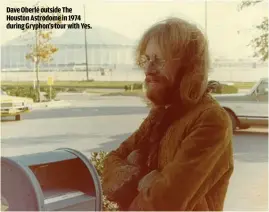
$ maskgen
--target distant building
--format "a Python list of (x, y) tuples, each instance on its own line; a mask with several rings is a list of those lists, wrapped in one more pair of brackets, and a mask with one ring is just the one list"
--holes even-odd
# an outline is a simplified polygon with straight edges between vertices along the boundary
[(236, 60), (228, 59), (215, 59), (212, 64), (212, 67), (216, 69), (219, 68), (252, 68), (254, 69), (259, 68), (263, 68), (268, 66), (268, 64), (267, 62), (263, 62), (256, 60), (258, 59), (248, 58), (243, 58), (241, 59)]
[[(141, 69), (134, 65), (134, 57), (135, 43), (137, 42), (108, 29), (100, 27), (93, 27), (93, 29), (87, 31), (88, 66), (91, 71), (97, 71), (102, 68), (114, 70), (123, 67), (133, 71)], [(52, 42), (60, 49), (53, 57), (53, 61), (47, 64), (42, 64), (40, 67), (41, 71), (49, 70), (60, 71), (77, 71), (85, 69), (86, 65), (84, 37), (84, 31), (75, 29), (76, 30), (67, 30), (59, 37), (52, 38)], [(22, 37), (10, 41), (1, 47), (1, 71), (32, 71), (34, 67), (32, 62), (25, 59), (26, 54), (30, 51), (30, 46), (34, 41), (32, 35), (26, 34)], [(244, 58), (236, 60), (222, 57), (216, 58), (212, 61), (212, 70), (223, 69), (254, 69), (267, 67), (267, 63), (262, 63), (252, 58)]]
[[(119, 34), (104, 28), (99, 27), (87, 31), (88, 66), (93, 69), (96, 69), (102, 67), (114, 67), (120, 64), (133, 64), (134, 46), (133, 41)], [(83, 30), (68, 30), (61, 36), (53, 39), (52, 41), (60, 50), (54, 54), (52, 61), (48, 64), (41, 64), (41, 70), (49, 69), (64, 70), (74, 70), (77, 68), (85, 66), (85, 55), (84, 32)], [(17, 38), (17, 39), (10, 41), (5, 45), (1, 46), (1, 66), (2, 70), (14, 70), (18, 69), (27, 70), (31, 70), (33, 66), (32, 62), (25, 59), (26, 54), (29, 52), (32, 39)]]

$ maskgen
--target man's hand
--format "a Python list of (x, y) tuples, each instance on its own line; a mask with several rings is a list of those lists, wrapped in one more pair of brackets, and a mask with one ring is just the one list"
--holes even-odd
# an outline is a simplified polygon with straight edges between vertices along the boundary
[(132, 177), (139, 174), (140, 170), (138, 167), (131, 165), (127, 165), (119, 167), (114, 170), (112, 178), (113, 178), (113, 185), (111, 185), (111, 191), (115, 191), (119, 189), (127, 182), (131, 181)]
[(156, 171), (158, 170), (154, 170), (152, 171), (148, 174), (143, 177), (140, 181), (138, 185), (138, 191), (140, 191), (145, 188), (149, 188), (156, 179), (161, 175), (160, 172)]
[(141, 196), (145, 195), (148, 191), (148, 189), (152, 184), (161, 174), (157, 170), (153, 170), (153, 171), (143, 177), (140, 181), (138, 186), (138, 190), (140, 193), (133, 201), (130, 206), (128, 210), (131, 211), (155, 211), (155, 210), (152, 205), (151, 202), (145, 202), (145, 198), (144, 200)]

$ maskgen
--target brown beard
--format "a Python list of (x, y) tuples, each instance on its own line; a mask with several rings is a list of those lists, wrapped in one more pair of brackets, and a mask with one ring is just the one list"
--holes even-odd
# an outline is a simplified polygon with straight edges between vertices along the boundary
[(171, 99), (173, 95), (173, 88), (171, 87), (165, 86), (167, 87), (163, 87), (163, 88), (159, 93), (151, 92), (153, 91), (149, 92), (146, 93), (147, 97), (154, 105), (159, 106), (163, 106), (171, 103)]

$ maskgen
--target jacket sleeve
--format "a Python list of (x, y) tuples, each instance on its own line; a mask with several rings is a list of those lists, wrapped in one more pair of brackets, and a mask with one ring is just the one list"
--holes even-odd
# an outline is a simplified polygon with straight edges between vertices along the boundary
[(181, 143), (180, 147), (175, 156), (173, 161), (168, 164), (160, 173), (159, 177), (153, 182), (149, 188), (142, 189), (131, 205), (130, 210), (160, 210), (164, 211), (171, 210), (177, 210), (182, 211), (191, 209), (195, 205), (195, 201), (205, 194), (211, 185), (205, 184), (206, 179), (212, 170), (225, 149), (231, 141), (232, 132), (231, 130), (230, 121), (225, 111), (219, 108), (214, 108), (206, 110), (202, 113), (193, 126), (188, 135)]
[(127, 157), (130, 153), (136, 149), (136, 144), (138, 139), (140, 139), (140, 135), (144, 133), (147, 130), (149, 122), (149, 119), (151, 119), (151, 113), (150, 113), (137, 130), (128, 138), (123, 142), (121, 144), (116, 150), (110, 152), (106, 157), (104, 161), (104, 167), (102, 175), (102, 185), (104, 192), (111, 189), (115, 184), (120, 184), (118, 177), (115, 174), (115, 170), (116, 170), (123, 166), (128, 165), (127, 161)]
[(147, 117), (140, 126), (138, 130), (137, 130), (129, 137), (124, 141), (121, 144), (117, 149), (112, 151), (107, 155), (105, 160), (104, 161), (104, 170), (103, 174), (105, 175), (116, 167), (127, 164), (126, 159), (129, 154), (136, 149), (136, 140), (139, 139), (140, 135), (143, 134), (147, 127), (147, 125), (149, 117)]
[(151, 120), (154, 115), (156, 110), (152, 109), (151, 109), (148, 115), (144, 120), (136, 131), (129, 137), (124, 141), (121, 144), (116, 150), (110, 152), (107, 156), (104, 162), (104, 170), (103, 174), (107, 175), (105, 174), (110, 171), (113, 170), (115, 166), (116, 167), (127, 164), (126, 159), (129, 154), (136, 149), (136, 144), (138, 139), (139, 140), (142, 134), (146, 133), (145, 132), (148, 128), (150, 124)]

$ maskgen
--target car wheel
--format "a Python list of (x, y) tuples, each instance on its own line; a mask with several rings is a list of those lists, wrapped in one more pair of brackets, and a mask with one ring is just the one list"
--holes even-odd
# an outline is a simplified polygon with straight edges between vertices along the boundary
[(20, 121), (21, 119), (21, 115), (19, 114), (20, 115), (16, 115), (15, 118), (16, 121)]
[(233, 132), (236, 131), (237, 125), (237, 121), (235, 115), (230, 112), (227, 111), (231, 120), (232, 124), (232, 128)]

